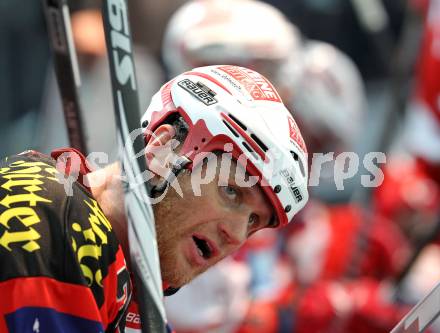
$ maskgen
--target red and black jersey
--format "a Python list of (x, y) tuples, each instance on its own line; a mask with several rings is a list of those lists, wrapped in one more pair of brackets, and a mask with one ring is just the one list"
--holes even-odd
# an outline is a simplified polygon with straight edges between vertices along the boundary
[(98, 204), (84, 186), (77, 182), (70, 181), (56, 169), (54, 160), (39, 153), (29, 152), (4, 159), (0, 163), (0, 332), (118, 332), (120, 326), (124, 324), (124, 315), (131, 297), (132, 288), (123, 253), (109, 222)]

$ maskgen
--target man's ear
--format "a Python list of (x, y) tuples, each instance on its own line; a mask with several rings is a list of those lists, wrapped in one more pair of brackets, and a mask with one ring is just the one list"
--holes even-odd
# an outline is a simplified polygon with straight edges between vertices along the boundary
[(172, 159), (174, 155), (172, 151), (173, 149), (171, 140), (175, 137), (175, 130), (173, 126), (168, 124), (163, 124), (158, 127), (153, 133), (148, 142), (146, 148), (146, 152), (145, 156), (147, 161), (148, 167), (151, 171), (157, 175), (162, 177), (166, 177), (169, 171), (167, 165)]
[(162, 124), (154, 131), (149, 140), (147, 144), (147, 147), (151, 145), (154, 146), (160, 146), (164, 145), (173, 138), (174, 138), (175, 134), (175, 130), (173, 126), (169, 124)]

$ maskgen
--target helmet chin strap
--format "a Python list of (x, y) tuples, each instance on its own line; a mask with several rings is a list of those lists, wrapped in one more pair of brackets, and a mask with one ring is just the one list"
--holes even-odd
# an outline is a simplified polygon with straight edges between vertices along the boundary
[(163, 289), (164, 296), (170, 296), (178, 292), (180, 288), (169, 287), (164, 290)]
[[(176, 179), (180, 172), (184, 170), (187, 165), (191, 163), (191, 160), (185, 156), (179, 156), (174, 163), (170, 171), (163, 181), (162, 181), (156, 185), (151, 187), (151, 194), (153, 197), (160, 196), (175, 179)], [(181, 288), (176, 288), (169, 286), (163, 290), (164, 296), (170, 296), (176, 293)]]
[(177, 158), (167, 176), (160, 182), (156, 185), (152, 187), (151, 191), (151, 195), (154, 197), (161, 195), (167, 188), (177, 177), (180, 172), (184, 170), (187, 165), (191, 163), (191, 160), (185, 156), (179, 156), (181, 157)]

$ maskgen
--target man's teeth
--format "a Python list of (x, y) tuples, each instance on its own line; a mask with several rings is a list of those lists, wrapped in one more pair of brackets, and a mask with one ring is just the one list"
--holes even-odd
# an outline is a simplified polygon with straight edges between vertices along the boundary
[(203, 257), (203, 253), (201, 249), (197, 247), (198, 252), (201, 257)]

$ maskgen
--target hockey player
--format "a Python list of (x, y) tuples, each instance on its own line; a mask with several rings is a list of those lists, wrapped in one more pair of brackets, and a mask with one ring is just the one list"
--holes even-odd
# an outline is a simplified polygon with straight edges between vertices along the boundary
[[(164, 288), (168, 292), (174, 291), (240, 247), (249, 236), (261, 229), (287, 225), (308, 200), (306, 146), (294, 122), (271, 83), (259, 73), (245, 68), (225, 65), (198, 68), (180, 75), (163, 86), (142, 118), (151, 178), (160, 262)], [(123, 326), (126, 309), (131, 297), (129, 248), (119, 165), (113, 164), (91, 173), (83, 157), (80, 165), (65, 163), (34, 152), (27, 152), (3, 160), (0, 169), (0, 286), (1, 302), (0, 331), (57, 331), (68, 328), (73, 332), (112, 332)], [(77, 170), (81, 177), (69, 186), (60, 181)], [(68, 150), (55, 152), (54, 157), (67, 153), (72, 161), (80, 155)]]

